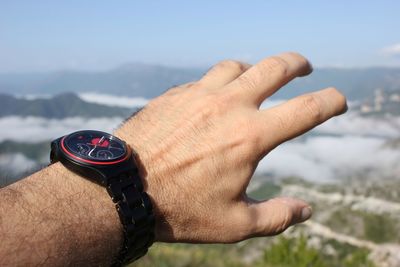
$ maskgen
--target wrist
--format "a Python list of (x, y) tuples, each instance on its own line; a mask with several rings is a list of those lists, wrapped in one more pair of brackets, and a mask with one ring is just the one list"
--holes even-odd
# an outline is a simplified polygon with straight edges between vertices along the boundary
[[(63, 186), (69, 189), (64, 191), (65, 197), (71, 199), (75, 196), (84, 197), (89, 200), (88, 207), (96, 204), (99, 208), (91, 210), (87, 210), (93, 217), (99, 219), (109, 231), (116, 234), (117, 237), (121, 231), (120, 222), (115, 206), (105, 188), (95, 183), (88, 180), (66, 168), (62, 163), (58, 162), (47, 167), (50, 171), (55, 173), (57, 179), (63, 180)], [(85, 205), (84, 201), (80, 201), (80, 205), (86, 206)], [(94, 201), (98, 203), (93, 203)]]
[(111, 265), (111, 260), (117, 255), (121, 247), (123, 238), (121, 224), (115, 206), (107, 192), (104, 188), (97, 184), (92, 182), (69, 170), (59, 162), (47, 167), (61, 183), (61, 186), (67, 190), (63, 190), (63, 198), (79, 204), (75, 208), (70, 211), (76, 216), (70, 216), (70, 221), (76, 228), (80, 228), (80, 234), (87, 235), (86, 238), (80, 238), (82, 250), (84, 251), (91, 247), (98, 252), (88, 253), (88, 255), (97, 255), (99, 262), (109, 262)]
[(133, 120), (132, 118), (114, 132), (113, 135), (124, 141), (133, 149), (133, 153), (134, 159), (138, 168), (140, 178), (142, 182), (144, 190), (150, 198), (153, 208), (153, 214), (155, 218), (155, 230), (154, 232), (155, 238), (154, 242), (161, 241), (161, 225), (165, 224), (164, 219), (160, 210), (159, 204), (162, 203), (160, 199), (162, 197), (162, 193), (156, 192), (157, 188), (159, 190), (161, 189), (155, 185), (159, 175), (157, 175), (157, 164), (150, 164), (150, 155), (147, 147), (151, 144), (144, 139), (146, 135), (130, 130), (136, 128), (132, 126)]

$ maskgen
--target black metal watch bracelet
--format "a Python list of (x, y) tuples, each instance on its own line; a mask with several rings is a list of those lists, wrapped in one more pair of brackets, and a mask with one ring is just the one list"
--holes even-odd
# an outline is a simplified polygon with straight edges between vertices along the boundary
[(141, 257), (146, 254), (148, 249), (154, 241), (154, 233), (155, 219), (152, 210), (152, 205), (149, 197), (146, 192), (143, 191), (143, 185), (137, 170), (136, 168), (108, 180), (107, 190), (116, 206), (123, 227), (124, 237), (123, 244), (118, 256), (114, 261), (112, 265), (114, 267), (125, 265)]

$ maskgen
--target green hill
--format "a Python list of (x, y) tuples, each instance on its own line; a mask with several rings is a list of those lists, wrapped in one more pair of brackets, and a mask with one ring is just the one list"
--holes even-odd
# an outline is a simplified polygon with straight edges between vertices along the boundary
[(132, 113), (132, 109), (117, 107), (112, 107), (93, 103), (89, 103), (82, 100), (76, 95), (72, 93), (64, 93), (55, 96), (49, 99), (38, 99), (30, 100), (17, 98), (13, 96), (5, 94), (0, 94), (0, 117), (15, 115), (13, 116), (35, 116), (49, 118), (55, 118), (59, 119), (69, 117), (76, 117), (76, 116), (88, 118), (99, 117), (112, 117), (116, 116), (125, 117)]

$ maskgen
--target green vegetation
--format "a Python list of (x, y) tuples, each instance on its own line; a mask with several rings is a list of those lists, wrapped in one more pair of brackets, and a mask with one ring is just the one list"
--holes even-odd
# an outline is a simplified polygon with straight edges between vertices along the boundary
[(364, 221), (364, 232), (366, 239), (370, 240), (377, 243), (394, 242), (400, 242), (398, 227), (394, 220), (387, 214), (383, 215), (377, 215), (373, 214), (361, 213)]
[(336, 266), (353, 267), (374, 267), (375, 265), (371, 263), (368, 259), (369, 250), (362, 248), (358, 248), (344, 243), (340, 243), (335, 240), (326, 240), (323, 245), (332, 247), (335, 251), (335, 255), (330, 256), (331, 260), (329, 261), (332, 267)]
[(336, 231), (343, 234), (351, 235), (358, 238), (363, 238), (363, 230), (362, 232), (363, 221), (359, 214), (353, 211), (350, 208), (342, 207), (334, 211), (330, 216), (323, 224)]
[(220, 267), (226, 266), (233, 267), (248, 267), (242, 261), (237, 250), (237, 246), (231, 245), (198, 245), (176, 244), (156, 244), (144, 258), (131, 265), (133, 267), (146, 267), (150, 266), (163, 267)]
[(368, 259), (368, 251), (366, 250), (357, 250), (346, 258), (345, 259), (343, 263), (344, 263), (343, 267), (374, 267), (375, 265), (371, 262)]
[(332, 213), (329, 219), (324, 224), (336, 231), (345, 234), (372, 241), (376, 243), (399, 242), (400, 240), (400, 232), (395, 220), (388, 214), (376, 215), (378, 214), (372, 214), (360, 211), (354, 211), (348, 208), (341, 208)]
[(288, 239), (281, 237), (278, 242), (265, 251), (263, 259), (258, 266), (271, 266), (290, 267), (294, 266), (301, 267), (307, 267), (311, 266), (316, 267), (323, 267), (327, 266), (327, 264), (322, 257), (323, 257), (322, 253), (315, 249), (307, 246), (307, 240), (303, 235), (298, 239)]
[(112, 116), (126, 117), (130, 115), (133, 110), (127, 108), (107, 106), (93, 103), (89, 103), (82, 100), (76, 94), (70, 93), (62, 93), (64, 94), (57, 95), (49, 99), (35, 99), (31, 100), (23, 99), (19, 99), (11, 95), (0, 94), (0, 117), (9, 116), (35, 116), (49, 118), (56, 118), (58, 119), (70, 117), (83, 117), (87, 118), (102, 117), (114, 117)]
[[(198, 245), (176, 244), (156, 244), (144, 258), (130, 265), (130, 266), (135, 267), (155, 266), (160, 267), (295, 267), (334, 267), (338, 266), (349, 267), (375, 267), (367, 258), (368, 254), (367, 250), (351, 247), (347, 245), (348, 254), (335, 257), (324, 254), (323, 249), (317, 249), (309, 246), (307, 239), (303, 234), (298, 238), (286, 238), (281, 236), (270, 244), (273, 238), (264, 239), (266, 241), (265, 248), (258, 257), (257, 251), (260, 246), (251, 241), (243, 242), (235, 245)], [(337, 243), (333, 246), (339, 246), (342, 244)]]
[(264, 182), (260, 187), (253, 191), (249, 192), (248, 196), (249, 195), (252, 198), (259, 200), (268, 199), (277, 196), (281, 191), (281, 187), (272, 182)]
[(286, 185), (298, 185), (311, 188), (315, 186), (316, 185), (306, 180), (301, 177), (293, 176), (290, 176), (282, 178), (281, 183), (283, 186)]
[[(359, 195), (373, 197), (395, 202), (400, 202), (400, 194), (398, 189), (400, 186), (400, 180), (396, 177), (389, 178), (387, 177), (383, 183), (382, 180), (369, 181), (367, 184), (363, 179), (358, 180), (360, 181), (352, 182), (356, 185), (353, 188), (353, 194)], [(391, 146), (385, 144), (386, 149)], [(391, 149), (399, 149), (394, 147)], [(400, 139), (399, 140), (400, 143)]]
[(351, 246), (338, 243), (335, 241), (326, 242), (323, 246), (329, 244), (335, 243), (334, 247), (337, 254), (336, 256), (328, 255), (324, 254), (323, 249), (318, 249), (310, 247), (307, 243), (307, 238), (302, 234), (298, 239), (289, 239), (282, 237), (280, 237), (278, 242), (274, 244), (268, 249), (265, 252), (263, 258), (256, 267), (290, 267), (294, 266), (299, 267), (334, 267), (338, 266), (349, 267), (374, 267), (374, 264), (368, 260), (368, 250), (356, 248)]

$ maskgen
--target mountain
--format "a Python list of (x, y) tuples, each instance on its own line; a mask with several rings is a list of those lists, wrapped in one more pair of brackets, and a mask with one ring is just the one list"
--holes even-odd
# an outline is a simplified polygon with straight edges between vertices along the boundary
[(46, 158), (47, 160), (48, 156), (50, 147), (50, 142), (48, 141), (40, 142), (36, 143), (22, 142), (17, 142), (9, 140), (5, 140), (7, 141), (0, 142), (0, 155), (15, 153), (19, 153), (23, 155), (27, 158), (34, 161), (40, 162), (41, 159)]
[[(152, 98), (160, 94), (170, 87), (198, 79), (205, 73), (206, 68), (181, 68), (140, 64), (127, 64), (120, 67), (107, 71), (98, 72), (66, 71), (50, 73), (8, 74), (0, 74), (0, 92), (14, 94), (48, 94), (52, 95), (63, 92), (95, 92), (127, 96)], [(327, 87), (334, 86), (341, 90), (352, 100), (361, 100), (370, 95), (378, 88), (382, 88), (386, 91), (400, 90), (400, 68), (391, 68), (377, 67), (371, 68), (346, 69), (342, 68), (317, 68), (310, 76), (298, 79), (276, 94), (275, 98), (289, 98), (302, 93)]]
[(0, 117), (9, 116), (33, 116), (49, 118), (55, 118), (59, 119), (69, 117), (76, 117), (78, 116), (87, 118), (100, 117), (114, 117), (116, 116), (125, 117), (131, 114), (133, 110), (126, 108), (105, 106), (103, 105), (93, 103), (89, 103), (82, 100), (74, 93), (62, 93), (54, 96), (48, 99), (34, 99), (30, 100), (18, 98), (7, 94), (0, 94)]
[(171, 86), (194, 80), (201, 76), (204, 71), (196, 69), (176, 68), (139, 64), (127, 64), (109, 71), (99, 72), (89, 72), (65, 71), (52, 73), (28, 74), (0, 74), (0, 92), (18, 94), (48, 94), (52, 95), (64, 92), (99, 92), (109, 94), (131, 96), (138, 96), (148, 98), (152, 98), (160, 94)]

